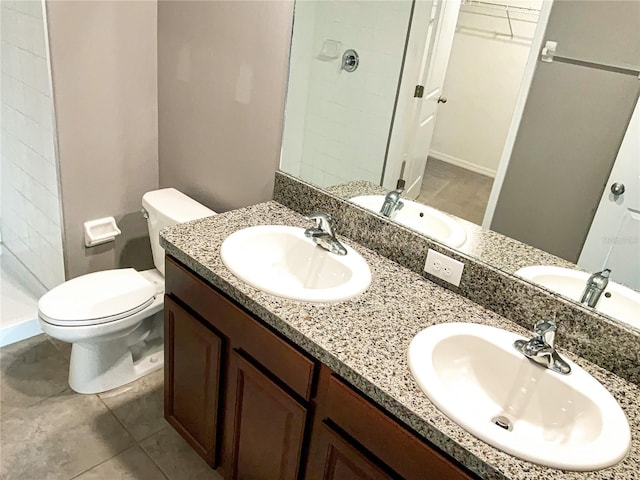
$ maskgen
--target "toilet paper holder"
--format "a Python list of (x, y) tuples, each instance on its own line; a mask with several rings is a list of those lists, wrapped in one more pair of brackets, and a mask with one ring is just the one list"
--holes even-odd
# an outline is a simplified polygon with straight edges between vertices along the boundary
[(103, 218), (84, 222), (84, 239), (85, 247), (92, 247), (116, 240), (114, 238), (122, 233), (118, 227), (114, 218), (115, 217), (107, 217)]

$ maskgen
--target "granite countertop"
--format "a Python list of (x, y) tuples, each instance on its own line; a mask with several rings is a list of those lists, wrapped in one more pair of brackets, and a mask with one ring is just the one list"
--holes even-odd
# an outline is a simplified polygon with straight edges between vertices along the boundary
[[(554, 255), (501, 234), (449, 213), (441, 211), (446, 215), (454, 219), (462, 225), (466, 232), (467, 238), (465, 244), (455, 249), (461, 252), (489, 264), (502, 271), (512, 274), (521, 268), (533, 265), (548, 265), (581, 270), (577, 265)], [(388, 192), (385, 188), (371, 182), (362, 180), (358, 180), (323, 188), (329, 193), (347, 200), (356, 196), (365, 195), (384, 195)]]
[(309, 225), (302, 216), (273, 201), (164, 229), (161, 234), (161, 243), (166, 251), (332, 369), (375, 402), (481, 477), (489, 479), (536, 480), (541, 479), (603, 479), (628, 480), (640, 478), (640, 388), (570, 353), (560, 351), (581, 366), (603, 384), (614, 396), (625, 412), (630, 422), (632, 440), (631, 451), (618, 465), (594, 472), (567, 472), (540, 466), (511, 456), (481, 441), (450, 420), (434, 406), (417, 386), (409, 371), (406, 354), (410, 341), (420, 331), (433, 324), (460, 321), (490, 325), (529, 337), (530, 333), (506, 319), (347, 239), (343, 240), (366, 258), (372, 273), (372, 283), (366, 292), (350, 300), (332, 304), (305, 303), (282, 298), (261, 292), (238, 279), (224, 266), (219, 254), (221, 244), (229, 234), (246, 227), (264, 224), (279, 224), (305, 227)]

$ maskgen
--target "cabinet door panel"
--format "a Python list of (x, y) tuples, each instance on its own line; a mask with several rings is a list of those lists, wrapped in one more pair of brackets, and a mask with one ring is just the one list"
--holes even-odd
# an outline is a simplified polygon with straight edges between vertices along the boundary
[(225, 437), (226, 472), (234, 479), (248, 480), (255, 479), (292, 480), (298, 478), (299, 467), (307, 413), (305, 408), (301, 405), (250, 363), (237, 352), (232, 350), (230, 360)]
[(172, 301), (170, 297), (165, 297), (164, 309), (165, 313), (165, 418), (210, 465), (216, 467), (216, 438), (222, 347), (222, 340), (198, 320)]
[(316, 425), (310, 453), (307, 474), (308, 480), (390, 480), (393, 479), (378, 466), (372, 462), (356, 448), (325, 424), (321, 422)]
[(166, 257), (166, 291), (179, 298), (225, 336), (233, 340), (234, 346), (250, 353), (254, 359), (290, 387), (295, 392), (306, 400), (310, 400), (314, 376), (315, 362), (285, 340), (279, 337), (240, 308), (236, 304), (208, 285), (170, 257)]

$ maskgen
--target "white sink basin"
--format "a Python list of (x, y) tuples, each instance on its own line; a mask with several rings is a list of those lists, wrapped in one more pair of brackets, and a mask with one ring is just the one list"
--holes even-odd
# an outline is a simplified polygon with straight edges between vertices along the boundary
[[(407, 199), (400, 199), (404, 203), (404, 207), (396, 213), (393, 219), (396, 222), (442, 242), (452, 247), (460, 247), (466, 242), (466, 233), (461, 224), (449, 216), (438, 210)], [(366, 195), (351, 198), (350, 201), (369, 210), (379, 213), (384, 202), (384, 195)]]
[[(565, 358), (573, 370), (567, 375), (561, 375), (532, 362), (516, 351), (512, 346), (518, 335), (492, 327), (474, 324), (452, 323), (433, 326), (420, 332), (411, 342), (408, 355), (411, 372), (421, 388), (435, 405), (451, 419), (476, 436), (499, 449), (520, 458), (549, 467), (567, 470), (587, 471), (600, 469), (615, 464), (624, 457), (630, 447), (630, 429), (626, 418), (617, 402), (603, 386), (580, 367)], [(511, 430), (500, 427), (493, 420), (500, 416), (505, 417), (511, 425)]]
[(328, 252), (304, 236), (304, 229), (295, 227), (267, 225), (247, 228), (236, 232), (227, 237), (221, 247), (221, 258), (228, 269), (238, 277), (259, 290), (289, 299), (314, 302), (334, 302), (349, 299), (365, 291), (371, 282), (371, 275), (369, 267), (363, 257), (346, 244), (347, 255), (341, 256)]
[[(529, 266), (514, 272), (519, 276), (576, 301), (579, 301), (590, 274), (576, 270), (553, 266)], [(640, 293), (609, 280), (607, 287), (595, 307), (596, 310), (640, 329)]]

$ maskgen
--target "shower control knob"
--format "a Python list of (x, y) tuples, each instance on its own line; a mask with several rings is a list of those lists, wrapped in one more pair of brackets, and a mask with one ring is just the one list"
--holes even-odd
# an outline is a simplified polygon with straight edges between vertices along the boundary
[(443, 97), (439, 97), (437, 100), (437, 103), (447, 103), (447, 98)]
[(612, 194), (618, 196), (624, 194), (625, 190), (625, 185), (621, 183), (616, 182), (611, 185), (611, 190)]

